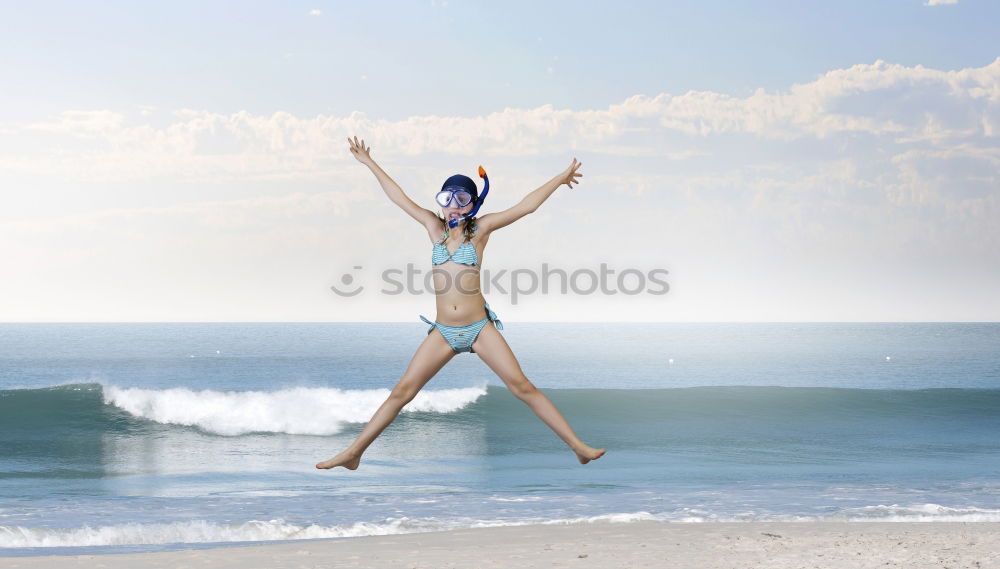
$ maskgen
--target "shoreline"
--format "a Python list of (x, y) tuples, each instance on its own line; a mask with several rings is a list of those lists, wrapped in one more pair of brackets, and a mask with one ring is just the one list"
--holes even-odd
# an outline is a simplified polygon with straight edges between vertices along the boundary
[(5, 557), (0, 549), (0, 567), (12, 569), (105, 567), (109, 569), (195, 567), (244, 569), (250, 567), (272, 568), (297, 567), (442, 569), (447, 567), (510, 569), (556, 567), (590, 567), (604, 569), (658, 567), (716, 569), (737, 567), (800, 568), (881, 567), (932, 568), (1000, 568), (1000, 522), (717, 522), (691, 523), (645, 522), (509, 526), (388, 535), (298, 541), (144, 553), (116, 553), (57, 556)]

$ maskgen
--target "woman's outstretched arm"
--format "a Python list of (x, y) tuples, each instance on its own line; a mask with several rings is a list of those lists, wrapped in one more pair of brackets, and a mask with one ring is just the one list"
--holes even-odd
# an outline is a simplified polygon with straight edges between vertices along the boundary
[(440, 219), (431, 211), (418, 205), (409, 198), (402, 189), (370, 156), (370, 147), (365, 147), (364, 140), (358, 140), (356, 136), (352, 140), (349, 136), (350, 151), (359, 162), (368, 166), (379, 182), (389, 199), (416, 220), (429, 229), (440, 225)]
[(523, 198), (519, 203), (503, 211), (485, 214), (477, 221), (481, 230), (487, 232), (504, 227), (533, 212), (560, 186), (564, 184), (571, 188), (573, 183), (580, 184), (578, 178), (584, 176), (576, 171), (583, 165), (574, 158), (572, 162), (568, 168)]

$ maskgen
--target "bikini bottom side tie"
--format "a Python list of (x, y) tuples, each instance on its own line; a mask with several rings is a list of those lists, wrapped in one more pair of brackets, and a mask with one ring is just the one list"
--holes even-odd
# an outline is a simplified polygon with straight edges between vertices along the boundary
[(488, 303), (484, 303), (487, 317), (471, 324), (463, 326), (452, 326), (430, 321), (421, 314), (420, 319), (431, 326), (426, 333), (430, 334), (436, 327), (442, 335), (456, 353), (468, 352), (473, 354), (472, 345), (487, 322), (492, 321), (498, 330), (503, 330), (503, 326), (497, 315), (490, 308)]

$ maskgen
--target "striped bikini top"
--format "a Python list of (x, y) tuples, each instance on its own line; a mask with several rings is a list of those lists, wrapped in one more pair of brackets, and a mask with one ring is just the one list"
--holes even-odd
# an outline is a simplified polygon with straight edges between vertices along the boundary
[[(469, 241), (462, 243), (455, 252), (450, 254), (447, 249), (446, 245), (442, 243), (448, 236), (447, 230), (442, 238), (434, 243), (432, 253), (432, 265), (439, 265), (448, 261), (449, 259), (458, 264), (471, 265), (478, 265), (478, 255), (475, 246)], [(473, 237), (474, 231), (477, 227), (473, 227)]]

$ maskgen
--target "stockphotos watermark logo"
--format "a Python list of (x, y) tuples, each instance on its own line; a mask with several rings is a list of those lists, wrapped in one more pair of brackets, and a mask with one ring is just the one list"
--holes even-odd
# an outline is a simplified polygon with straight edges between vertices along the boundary
[[(439, 268), (426, 271), (409, 262), (403, 269), (395, 268), (383, 269), (380, 274), (381, 288), (377, 290), (378, 294), (394, 296), (405, 294), (416, 295), (442, 293), (454, 288), (464, 294), (477, 294), (479, 289), (464, 287), (481, 283), (483, 295), (509, 295), (511, 304), (517, 304), (520, 297), (537, 294), (612, 295), (634, 296), (643, 294), (666, 295), (670, 288), (665, 278), (669, 273), (666, 269), (658, 268), (644, 271), (636, 268), (612, 269), (602, 262), (597, 269), (583, 268), (572, 270), (553, 268), (544, 262), (539, 270), (524, 268), (511, 270), (503, 269), (495, 272), (485, 269), (464, 268), (457, 271), (450, 271)], [(342, 274), (337, 285), (331, 285), (331, 290), (340, 297), (355, 297), (369, 289), (364, 282), (364, 266), (357, 265)]]

